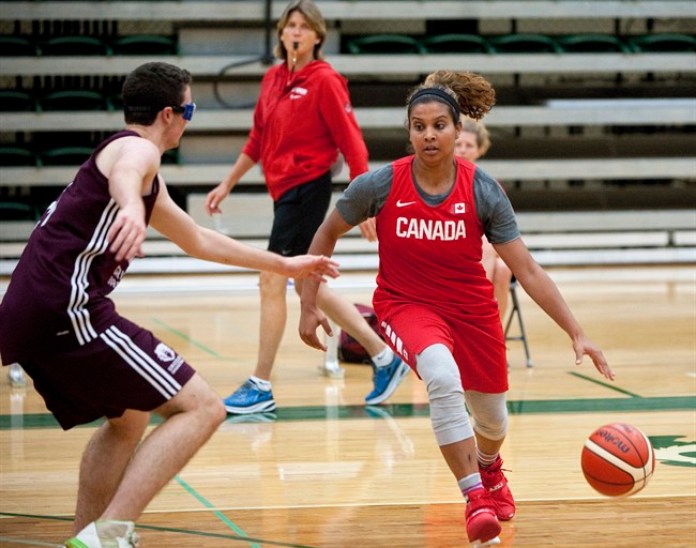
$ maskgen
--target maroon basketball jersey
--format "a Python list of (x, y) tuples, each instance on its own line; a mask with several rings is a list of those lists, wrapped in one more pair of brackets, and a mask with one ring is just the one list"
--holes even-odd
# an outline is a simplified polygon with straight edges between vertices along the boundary
[[(85, 345), (111, 324), (116, 316), (115, 307), (108, 295), (118, 285), (129, 264), (125, 260), (118, 262), (108, 248), (107, 234), (118, 212), (118, 206), (109, 194), (108, 179), (98, 169), (94, 158), (108, 144), (118, 138), (139, 135), (132, 131), (120, 131), (102, 142), (78, 171), (73, 181), (49, 207), (35, 227), (14, 271), (6, 293), (0, 306), (0, 352), (4, 364), (20, 361), (22, 356)], [(147, 223), (150, 218), (159, 189), (157, 176), (153, 182), (151, 195), (144, 197)]]

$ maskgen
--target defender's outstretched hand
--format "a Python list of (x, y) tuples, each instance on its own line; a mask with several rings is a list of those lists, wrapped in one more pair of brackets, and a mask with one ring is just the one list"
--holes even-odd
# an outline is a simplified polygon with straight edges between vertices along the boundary
[(325, 277), (336, 278), (340, 275), (338, 268), (338, 263), (328, 257), (315, 255), (301, 255), (299, 256), (285, 258), (285, 270), (284, 274), (292, 278), (303, 278), (310, 277), (318, 280), (322, 282), (326, 281)]

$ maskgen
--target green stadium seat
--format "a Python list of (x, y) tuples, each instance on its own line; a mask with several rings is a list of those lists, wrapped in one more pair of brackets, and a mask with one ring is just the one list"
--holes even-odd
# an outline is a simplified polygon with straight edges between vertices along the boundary
[(634, 49), (631, 46), (618, 37), (610, 34), (604, 34), (589, 33), (585, 34), (577, 34), (559, 37), (557, 41), (565, 53), (583, 53), (606, 52), (633, 53)]
[(96, 91), (84, 90), (62, 90), (49, 93), (40, 99), (39, 108), (45, 111), (93, 111), (112, 110), (108, 101), (102, 94)]
[(93, 151), (93, 149), (88, 147), (60, 147), (46, 150), (40, 155), (44, 165), (49, 166), (73, 166), (76, 168), (86, 161)]
[(396, 53), (411, 54), (415, 54), (426, 53), (425, 49), (421, 43), (416, 39), (407, 35), (389, 34), (376, 34), (352, 39), (347, 42), (348, 51), (353, 54), (392, 54)]
[(37, 105), (36, 101), (32, 95), (26, 92), (18, 90), (0, 90), (0, 111), (7, 112), (28, 112), (37, 110)]
[(34, 207), (28, 204), (21, 202), (0, 200), (0, 220), (5, 221), (29, 221), (36, 222), (40, 217), (40, 215)]
[(687, 34), (671, 33), (662, 33), (633, 37), (631, 38), (631, 42), (637, 51), (642, 52), (696, 52), (696, 37)]
[(49, 56), (68, 56), (72, 55), (87, 56), (97, 55), (98, 56), (104, 56), (111, 55), (112, 51), (110, 46), (102, 40), (93, 36), (61, 36), (42, 41), (39, 45), (39, 54)]
[(0, 56), (36, 56), (38, 52), (35, 43), (28, 38), (22, 36), (12, 35), (0, 35)]
[(429, 37), (422, 40), (421, 42), (427, 53), (493, 53), (494, 50), (485, 38), (478, 35), (470, 34), (444, 34)]
[(562, 49), (555, 39), (547, 35), (530, 33), (516, 34), (504, 35), (490, 38), (489, 42), (496, 52), (501, 53), (563, 53)]
[(119, 55), (174, 55), (178, 54), (178, 45), (176, 40), (168, 36), (160, 35), (136, 35), (124, 36), (117, 39), (112, 43), (113, 53)]
[(2, 146), (0, 149), (0, 166), (9, 167), (41, 167), (41, 160), (34, 152), (26, 148), (18, 146)]

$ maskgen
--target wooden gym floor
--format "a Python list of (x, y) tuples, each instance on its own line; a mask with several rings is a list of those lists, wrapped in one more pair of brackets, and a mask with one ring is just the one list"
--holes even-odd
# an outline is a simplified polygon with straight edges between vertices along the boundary
[[(601, 345), (618, 375), (615, 383), (604, 382), (588, 362), (576, 368), (568, 338), (518, 289), (534, 366), (526, 369), (521, 343), (510, 341), (510, 431), (502, 452), (509, 481), (518, 503), (518, 515), (502, 527), (501, 546), (645, 546), (696, 547), (696, 267), (652, 267), (548, 269), (589, 335)], [(385, 406), (365, 408), (362, 402), (371, 385), (370, 367), (345, 364), (345, 379), (334, 380), (319, 375), (323, 355), (304, 346), (297, 336), (298, 298), (290, 294), (288, 327), (273, 376), (276, 413), (228, 419), (205, 447), (154, 500), (137, 524), (143, 547), (342, 547), (443, 548), (467, 545), (462, 498), (433, 440), (424, 387), (412, 373)], [(254, 275), (179, 277), (127, 277), (114, 295), (121, 313), (153, 331), (187, 358), (223, 396), (231, 393), (252, 371), (256, 351), (258, 307)], [(95, 426), (80, 427), (66, 434), (58, 428), (29, 383), (25, 389), (10, 388), (4, 370), (0, 379), (0, 546), (57, 546), (70, 535), (80, 453)], [(584, 438), (598, 426), (619, 420), (639, 426), (652, 440), (658, 460), (654, 476), (644, 490), (631, 498), (610, 499), (597, 494), (586, 484), (578, 464)], [(347, 274), (331, 285), (355, 302), (370, 303), (374, 274)]]

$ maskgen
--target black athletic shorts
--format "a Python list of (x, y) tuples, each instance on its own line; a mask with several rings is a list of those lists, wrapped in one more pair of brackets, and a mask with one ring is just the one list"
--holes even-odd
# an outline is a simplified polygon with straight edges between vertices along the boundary
[(268, 250), (287, 257), (306, 254), (316, 231), (325, 218), (331, 199), (332, 189), (331, 174), (328, 172), (318, 178), (293, 188), (289, 190), (274, 202), (274, 220), (268, 246)]

